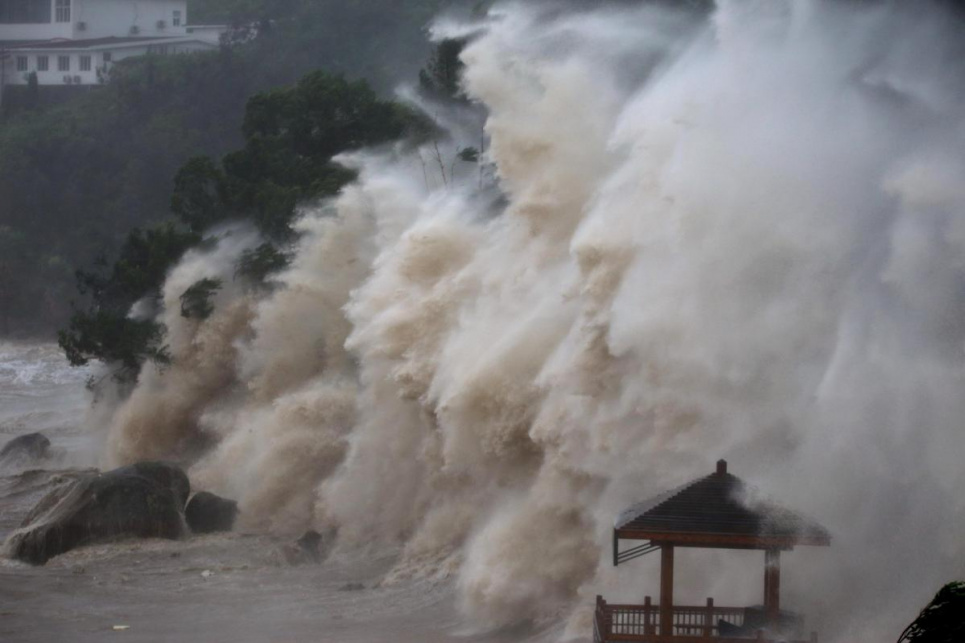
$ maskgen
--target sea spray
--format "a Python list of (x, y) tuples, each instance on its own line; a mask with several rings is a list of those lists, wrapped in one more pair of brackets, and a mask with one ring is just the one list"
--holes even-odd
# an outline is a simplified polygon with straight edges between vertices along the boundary
[[(176, 315), (177, 296), (195, 279), (230, 275), (237, 253), (226, 238), (214, 250), (189, 255), (168, 279), (164, 313), (175, 363), (161, 372), (147, 366), (134, 393), (114, 414), (110, 450), (118, 461), (183, 454), (190, 445), (210, 445), (190, 473), (207, 486), (238, 499), (247, 524), (290, 534), (310, 526), (339, 529), (340, 546), (402, 547), (401, 561), (384, 583), (415, 574), (453, 575), (467, 616), (488, 627), (524, 620), (570, 622), (569, 634), (585, 636), (594, 592), (628, 603), (657, 590), (652, 560), (613, 571), (608, 555), (613, 517), (624, 506), (711, 471), (714, 459), (727, 457), (735, 473), (818, 518), (833, 531), (832, 548), (787, 556), (784, 604), (803, 610), (826, 640), (878, 640), (895, 634), (942, 581), (965, 572), (963, 474), (965, 398), (965, 242), (962, 181), (965, 90), (958, 25), (934, 4), (721, 1), (710, 18), (656, 6), (499, 5), (483, 25), (440, 25), (436, 33), (475, 34), (464, 53), (466, 91), (487, 113), (485, 159), (494, 168), (481, 188), (477, 171), (451, 172), (458, 148), (478, 144), (464, 114), (438, 121), (460, 125), (441, 147), (360, 152), (343, 159), (360, 170), (360, 180), (331, 203), (304, 211), (295, 260), (266, 295), (230, 286), (218, 295), (215, 314), (201, 322)], [(712, 594), (720, 605), (759, 602), (759, 560), (746, 553), (679, 555), (679, 601), (693, 604)]]
[[(236, 340), (248, 332), (254, 301), (233, 277), (233, 267), (245, 249), (250, 248), (258, 238), (253, 231), (236, 228), (222, 231), (216, 248), (189, 251), (168, 277), (162, 290), (162, 310), (158, 318), (167, 330), (167, 347), (174, 359), (169, 366), (142, 369), (137, 387), (118, 408), (112, 420), (108, 446), (109, 465), (147, 459), (160, 459), (190, 455), (203, 446), (198, 421), (205, 408), (214, 403), (235, 383)], [(213, 314), (204, 322), (181, 315), (181, 295), (193, 284), (204, 278), (218, 279), (224, 286), (215, 297)]]
[(297, 227), (302, 236), (293, 265), (278, 277), (278, 289), (259, 304), (251, 328), (253, 337), (239, 348), (238, 374), (246, 389), (235, 404), (224, 407), (215, 406), (199, 420), (199, 428), (220, 437), (218, 447), (196, 466), (193, 473), (208, 484), (223, 489), (241, 500), (242, 518), (249, 526), (258, 525), (277, 531), (294, 533), (312, 526), (316, 486), (341, 462), (346, 448), (345, 437), (356, 422), (357, 381), (354, 361), (343, 347), (350, 328), (341, 311), (352, 289), (365, 278), (373, 256), (371, 237), (374, 232), (366, 193), (350, 186), (338, 201), (340, 217), (317, 212), (304, 218)]

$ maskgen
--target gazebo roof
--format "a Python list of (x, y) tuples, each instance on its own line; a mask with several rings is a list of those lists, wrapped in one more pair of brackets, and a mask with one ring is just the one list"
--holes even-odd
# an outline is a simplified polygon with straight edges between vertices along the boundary
[(672, 491), (630, 508), (619, 516), (614, 529), (614, 547), (615, 561), (629, 560), (629, 556), (617, 555), (616, 543), (619, 539), (652, 541), (650, 545), (634, 548), (642, 553), (661, 544), (696, 547), (754, 549), (790, 549), (797, 545), (829, 546), (831, 537), (824, 527), (787, 509), (758, 498), (754, 489), (727, 471), (727, 462), (720, 460), (716, 472)]

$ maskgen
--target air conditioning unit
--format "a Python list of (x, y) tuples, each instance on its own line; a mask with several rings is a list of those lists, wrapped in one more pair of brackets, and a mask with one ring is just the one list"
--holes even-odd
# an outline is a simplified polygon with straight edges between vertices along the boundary
[(73, 78), (74, 84), (78, 84), (78, 85), (82, 83), (82, 77), (79, 75), (75, 75)]
[(83, 21), (80, 21), (76, 23), (76, 27), (77, 31), (86, 31), (87, 29), (87, 23)]
[(132, 25), (129, 30), (130, 35), (137, 35), (140, 31), (139, 27), (136, 25)]
[(73, 78), (69, 75), (65, 75), (63, 78), (63, 82), (66, 84), (73, 84)]
[(156, 28), (159, 30), (164, 30), (166, 27), (166, 22), (163, 20), (158, 20), (156, 24)]

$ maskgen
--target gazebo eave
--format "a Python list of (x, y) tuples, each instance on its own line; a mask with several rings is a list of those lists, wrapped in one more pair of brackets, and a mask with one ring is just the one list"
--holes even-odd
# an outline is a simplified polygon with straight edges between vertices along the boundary
[(619, 528), (614, 530), (614, 539), (623, 540), (651, 541), (654, 545), (671, 544), (681, 547), (714, 548), (729, 549), (790, 550), (799, 545), (806, 546), (830, 546), (830, 537), (819, 534), (810, 535), (778, 536), (742, 534), (701, 533), (678, 531), (660, 531)]

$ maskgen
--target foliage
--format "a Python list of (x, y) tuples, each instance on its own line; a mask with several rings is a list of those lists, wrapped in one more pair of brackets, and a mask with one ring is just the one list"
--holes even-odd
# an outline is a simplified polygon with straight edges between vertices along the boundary
[[(459, 4), (459, 0), (341, 2), (334, 0), (210, 0), (205, 4), (233, 12), (236, 33), (258, 33), (256, 39), (236, 38), (242, 44), (212, 52), (171, 57), (148, 56), (116, 63), (107, 86), (72, 102), (8, 118), (0, 130), (0, 201), (10, 208), (0, 212), (0, 224), (25, 258), (16, 270), (43, 263), (62, 278), (71, 268), (118, 251), (113, 265), (100, 258), (95, 271), (77, 271), (78, 287), (87, 300), (86, 308), (75, 308), (66, 329), (58, 333), (59, 342), (73, 365), (97, 359), (117, 367), (116, 377), (132, 382), (146, 359), (162, 364), (170, 361), (161, 324), (128, 315), (134, 302), (156, 300), (169, 269), (187, 249), (200, 243), (202, 231), (225, 219), (249, 219), (270, 241), (242, 255), (236, 273), (255, 284), (287, 265), (289, 257), (277, 248), (293, 235), (290, 225), (297, 203), (333, 195), (355, 176), (332, 158), (345, 151), (392, 141), (405, 135), (432, 136), (432, 125), (402, 106), (382, 99), (366, 82), (346, 80), (338, 71), (352, 68), (378, 79), (398, 78), (399, 65), (418, 58), (398, 52), (426, 51), (420, 28), (440, 6)], [(457, 99), (459, 65), (457, 46), (441, 45), (427, 67), (426, 78), (450, 98)], [(217, 279), (202, 279), (181, 295), (181, 314), (201, 320), (213, 312), (212, 296), (222, 285)], [(311, 72), (293, 86), (271, 89), (324, 62), (337, 73)], [(164, 221), (170, 211), (178, 218), (139, 230), (136, 223)], [(463, 150), (462, 160), (474, 157), (470, 150)], [(32, 313), (27, 303), (17, 313)]]
[(203, 320), (208, 318), (214, 310), (214, 306), (209, 299), (222, 287), (222, 280), (212, 278), (204, 278), (191, 285), (180, 297), (181, 315), (186, 318)]
[[(186, 250), (201, 239), (196, 233), (182, 230), (172, 223), (165, 223), (144, 232), (138, 229), (131, 232), (122, 247), (118, 259), (108, 272), (77, 271), (78, 288), (93, 301), (87, 310), (75, 310), (66, 329), (58, 332), (58, 342), (72, 365), (84, 365), (94, 358), (119, 367), (117, 378), (125, 380), (134, 379), (141, 364), (147, 359), (163, 365), (170, 360), (163, 344), (164, 330), (160, 324), (147, 319), (133, 319), (126, 314), (134, 303), (142, 298), (158, 299), (168, 269)], [(102, 269), (106, 262), (100, 261)]]
[(465, 95), (461, 87), (461, 76), (465, 66), (459, 57), (467, 42), (465, 39), (444, 39), (438, 43), (432, 52), (426, 65), (419, 73), (420, 89), (425, 93), (434, 97), (452, 100), (465, 100)]
[(459, 159), (464, 162), (475, 163), (479, 163), (479, 152), (476, 148), (472, 147), (466, 147), (459, 151), (457, 155)]
[(401, 106), (378, 98), (364, 81), (349, 82), (341, 76), (318, 71), (306, 76), (293, 87), (264, 92), (251, 98), (248, 103), (242, 129), (247, 141), (243, 149), (224, 158), (223, 164), (231, 185), (231, 205), (236, 211), (250, 216), (263, 233), (273, 238), (286, 238), (290, 233), (289, 226), (297, 203), (309, 199), (334, 195), (343, 186), (355, 178), (354, 172), (332, 162), (332, 157), (341, 152), (397, 139), (405, 133), (414, 116)]
[[(148, 57), (123, 61), (115, 66), (111, 85), (89, 92), (69, 103), (11, 117), (0, 125), (0, 223), (23, 236), (25, 252), (12, 322), (13, 330), (30, 327), (42, 331), (62, 322), (70, 313), (68, 290), (75, 267), (90, 265), (97, 257), (117, 254), (132, 228), (167, 219), (171, 178), (178, 166), (200, 149), (221, 149), (237, 142), (236, 123), (222, 122), (217, 112), (231, 113), (244, 100), (244, 94), (233, 96), (230, 87), (239, 75), (217, 53), (165, 58)], [(50, 257), (59, 257), (65, 269), (52, 274), (41, 269)]]
[(109, 274), (81, 271), (77, 272), (78, 286), (83, 294), (90, 294), (97, 308), (124, 314), (134, 302), (144, 297), (157, 298), (170, 266), (181, 257), (188, 248), (201, 241), (198, 234), (178, 228), (175, 224), (168, 222), (143, 232), (136, 228), (129, 234)]
[(965, 640), (965, 582), (952, 582), (944, 586), (921, 612), (914, 622), (907, 627), (899, 639), (897, 643), (959, 643)]
[[(208, 156), (193, 157), (176, 173), (171, 207), (182, 225), (169, 221), (143, 232), (136, 228), (127, 237), (114, 264), (107, 270), (78, 272), (78, 287), (92, 299), (89, 309), (74, 312), (68, 329), (59, 333), (59, 341), (72, 363), (82, 364), (93, 358), (121, 365), (124, 378), (132, 378), (143, 359), (162, 361), (167, 356), (159, 346), (163, 335), (156, 324), (128, 319), (126, 312), (140, 299), (157, 300), (169, 269), (187, 249), (201, 242), (201, 231), (226, 218), (249, 218), (268, 238), (285, 239), (293, 234), (290, 227), (296, 204), (307, 199), (333, 195), (355, 175), (331, 161), (333, 156), (350, 149), (390, 141), (403, 135), (414, 118), (408, 110), (379, 98), (364, 81), (349, 82), (341, 76), (314, 71), (294, 86), (256, 94), (248, 102), (242, 129), (247, 143), (241, 150), (225, 155), (220, 168)], [(243, 254), (238, 272), (257, 284), (289, 260), (269, 242)], [(189, 319), (205, 319), (215, 310), (210, 298), (223, 285), (220, 280), (207, 278), (192, 285), (180, 296), (181, 314)]]
[[(375, 92), (389, 93), (400, 78), (414, 77), (428, 49), (422, 29), (439, 9), (466, 4), (471, 0), (365, 0), (190, 0), (189, 11), (192, 23), (225, 23), (239, 25), (242, 32), (254, 21), (255, 39), (236, 38), (237, 46), (201, 53), (128, 58), (113, 65), (108, 82), (92, 90), (76, 91), (68, 101), (54, 104), (46, 88), (40, 87), (40, 105), (21, 102), (22, 109), (0, 115), (0, 225), (17, 236), (17, 254), (6, 263), (18, 276), (4, 293), (0, 332), (44, 333), (64, 323), (71, 313), (69, 292), (74, 271), (101, 256), (114, 256), (133, 227), (147, 228), (169, 217), (171, 209), (196, 232), (211, 222), (240, 213), (218, 210), (221, 168), (216, 161), (186, 167), (186, 161), (199, 157), (217, 159), (246, 143), (240, 131), (248, 96), (293, 82), (318, 67), (369, 79)], [(263, 185), (253, 199), (267, 229), (284, 222), (302, 191), (278, 182)], [(331, 193), (348, 178), (344, 170), (330, 169), (308, 193)], [(176, 188), (177, 206), (172, 201), (171, 180), (182, 166), (186, 168)]]
[(264, 282), (268, 275), (279, 271), (286, 267), (290, 260), (290, 256), (282, 252), (269, 243), (264, 243), (254, 249), (244, 251), (239, 261), (236, 273), (255, 284), (260, 284)]
[(135, 378), (141, 364), (148, 359), (159, 364), (166, 364), (171, 361), (166, 346), (162, 345), (164, 334), (164, 327), (154, 321), (133, 319), (107, 310), (74, 315), (71, 320), (68, 329), (58, 332), (58, 342), (72, 366), (83, 366), (94, 358), (119, 367), (116, 376), (123, 381)]
[(227, 217), (228, 213), (224, 205), (227, 200), (227, 178), (209, 157), (205, 156), (192, 157), (178, 170), (174, 180), (174, 189), (171, 201), (171, 209), (192, 231), (201, 232), (217, 222)]

